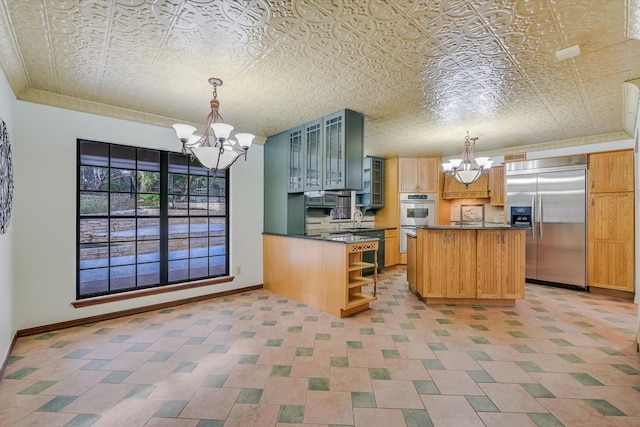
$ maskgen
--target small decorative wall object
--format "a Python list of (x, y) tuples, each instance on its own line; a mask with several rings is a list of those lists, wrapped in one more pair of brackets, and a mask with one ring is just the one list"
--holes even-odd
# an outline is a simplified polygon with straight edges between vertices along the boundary
[(7, 128), (4, 121), (0, 118), (0, 135), (1, 139), (0, 144), (0, 234), (5, 234), (8, 228), (11, 215), (13, 192), (13, 180), (12, 159), (10, 143)]
[(461, 205), (461, 221), (468, 222), (484, 222), (484, 205)]

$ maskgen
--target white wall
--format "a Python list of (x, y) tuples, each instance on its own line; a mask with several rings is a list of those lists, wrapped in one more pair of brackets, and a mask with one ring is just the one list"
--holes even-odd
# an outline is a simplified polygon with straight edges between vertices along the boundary
[(12, 222), (14, 236), (15, 326), (17, 330), (215, 292), (262, 284), (263, 146), (254, 146), (250, 149), (247, 162), (241, 160), (231, 168), (230, 206), (231, 220), (231, 249), (230, 268), (232, 275), (240, 266), (241, 273), (233, 282), (82, 308), (74, 308), (70, 303), (75, 300), (76, 272), (76, 139), (80, 138), (176, 151), (181, 148), (172, 129), (148, 125), (18, 101), (15, 116), (20, 143), (15, 147), (15, 163), (14, 170), (16, 185), (14, 218)]
[[(14, 309), (14, 293), (15, 283), (13, 267), (13, 236), (15, 233), (15, 212), (9, 223), (8, 231), (4, 234), (0, 235), (0, 364), (8, 356), (9, 348), (15, 332)], [(7, 127), (12, 149), (12, 156), (15, 162), (16, 157), (15, 150), (19, 143), (15, 126), (14, 113), (17, 101), (3, 73), (0, 71), (0, 117), (5, 123)]]

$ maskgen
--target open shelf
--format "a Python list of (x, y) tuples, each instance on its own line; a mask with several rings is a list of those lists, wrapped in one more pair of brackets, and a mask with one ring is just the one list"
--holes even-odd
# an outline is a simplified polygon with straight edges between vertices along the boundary
[(348, 287), (349, 289), (374, 283), (374, 280), (372, 279), (360, 276), (356, 276), (358, 277), (351, 277), (349, 280)]
[(356, 293), (349, 296), (349, 301), (347, 305), (347, 310), (377, 300), (377, 297), (374, 297), (373, 295), (361, 293)]
[(348, 270), (349, 272), (353, 271), (374, 267), (375, 265), (376, 264), (365, 262), (358, 261), (360, 262), (355, 262), (349, 265)]

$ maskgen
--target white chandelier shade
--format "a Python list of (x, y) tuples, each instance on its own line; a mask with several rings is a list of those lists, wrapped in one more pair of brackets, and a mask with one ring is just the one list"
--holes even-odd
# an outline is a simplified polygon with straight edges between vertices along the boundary
[(236, 140), (230, 139), (232, 133), (234, 129), (232, 125), (225, 123), (219, 113), (220, 103), (217, 99), (217, 87), (222, 85), (222, 80), (210, 77), (209, 82), (213, 87), (213, 98), (210, 102), (211, 110), (205, 121), (205, 130), (202, 136), (195, 135), (196, 127), (186, 124), (174, 124), (173, 127), (178, 138), (182, 143), (182, 150), (183, 154), (191, 153), (202, 165), (215, 172), (229, 168), (233, 164), (241, 157), (245, 158), (255, 136), (248, 133), (235, 133)]
[(447, 162), (441, 164), (446, 175), (451, 176), (461, 183), (467, 188), (479, 179), (482, 175), (487, 173), (494, 162), (488, 157), (481, 157), (475, 158), (473, 151), (477, 137), (470, 138), (468, 131), (465, 139), (464, 148), (460, 158), (451, 159)]

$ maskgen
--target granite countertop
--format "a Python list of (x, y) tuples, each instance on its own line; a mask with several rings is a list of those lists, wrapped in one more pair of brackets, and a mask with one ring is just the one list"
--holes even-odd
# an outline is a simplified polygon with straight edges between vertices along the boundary
[(416, 228), (431, 229), (449, 229), (456, 230), (460, 229), (479, 230), (487, 229), (508, 230), (525, 230), (529, 228), (525, 227), (513, 227), (507, 224), (497, 223), (470, 223), (472, 224), (460, 225), (462, 224), (454, 225), (448, 225), (426, 226), (420, 226)]
[(378, 241), (379, 239), (374, 237), (356, 236), (347, 232), (336, 232), (329, 233), (323, 233), (310, 235), (294, 234), (288, 234), (264, 232), (263, 234), (295, 238), (300, 238), (304, 239), (328, 241), (342, 243), (356, 243), (370, 241)]

